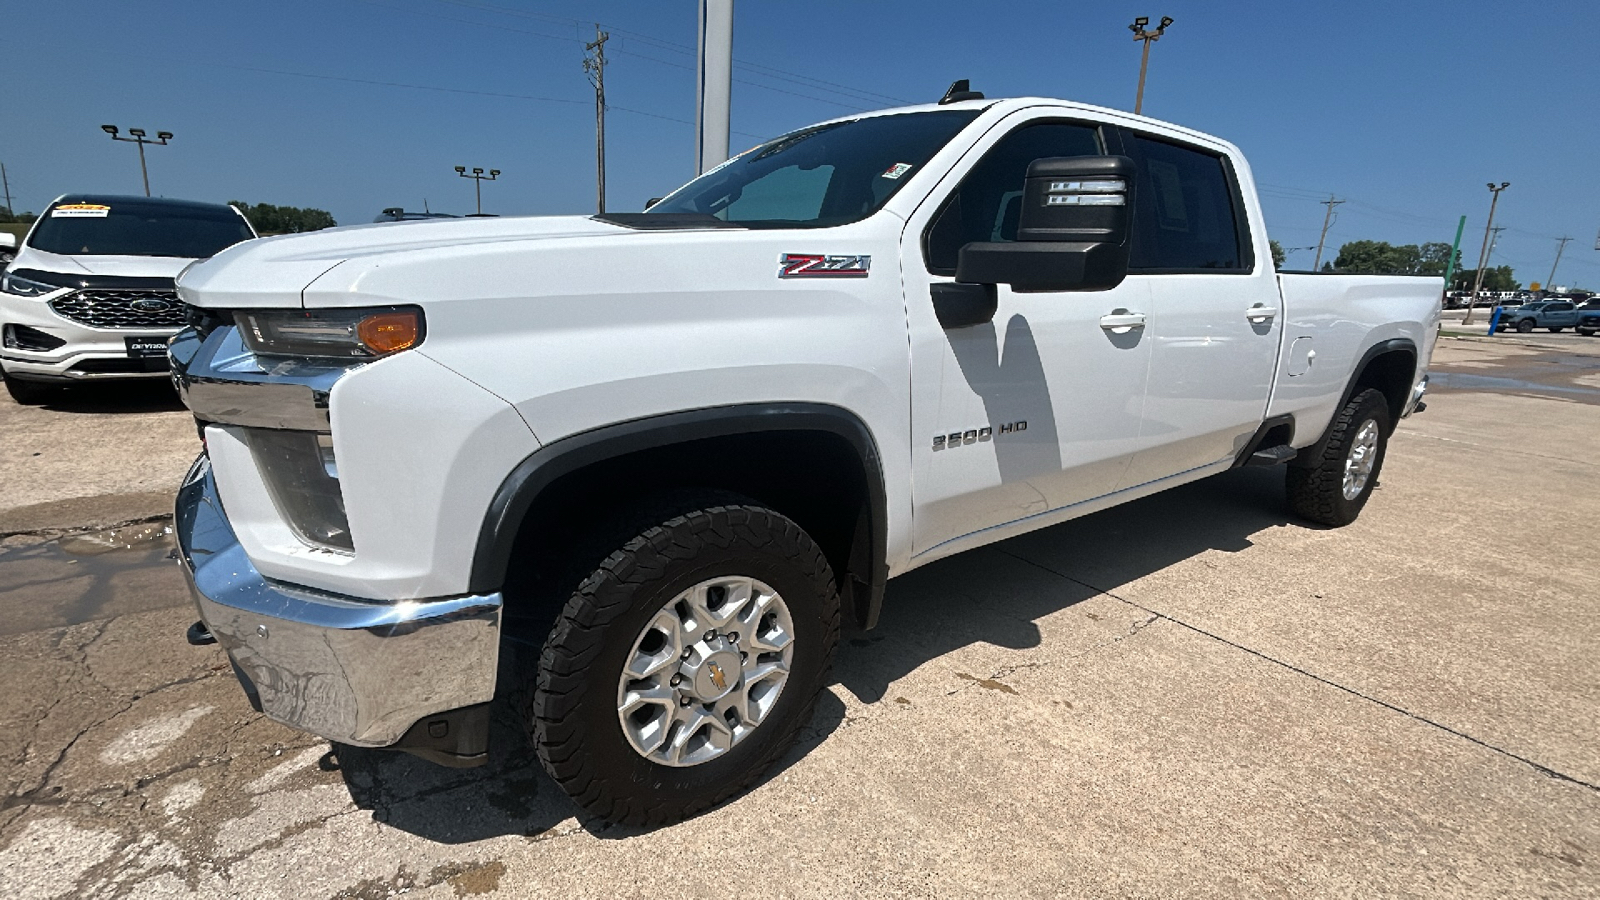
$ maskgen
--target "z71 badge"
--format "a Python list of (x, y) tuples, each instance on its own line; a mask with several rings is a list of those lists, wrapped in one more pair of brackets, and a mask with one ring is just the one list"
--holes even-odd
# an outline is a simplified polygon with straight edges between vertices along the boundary
[(870, 255), (832, 255), (787, 253), (780, 256), (779, 278), (825, 277), (868, 277), (870, 265)]

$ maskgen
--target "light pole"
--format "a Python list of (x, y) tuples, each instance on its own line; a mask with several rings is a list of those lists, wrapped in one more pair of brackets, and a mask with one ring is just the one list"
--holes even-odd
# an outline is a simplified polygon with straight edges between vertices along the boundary
[(1163, 16), (1160, 21), (1158, 28), (1152, 32), (1145, 30), (1145, 26), (1149, 24), (1149, 17), (1137, 17), (1134, 23), (1127, 27), (1134, 33), (1134, 39), (1144, 42), (1138, 86), (1136, 97), (1135, 113), (1140, 115), (1142, 108), (1142, 96), (1144, 88), (1150, 47), (1151, 43), (1159, 39), (1165, 31), (1174, 21), (1171, 17)]
[(102, 129), (116, 141), (135, 142), (138, 146), (144, 189), (147, 198), (151, 195), (145, 158), (144, 145), (149, 144), (165, 146), (173, 136), (172, 132), (159, 131), (155, 140), (147, 139), (145, 130), (138, 128), (129, 128), (127, 137), (119, 136), (119, 127), (112, 125), (101, 125)]
[(1487, 185), (1492, 194), (1491, 208), (1486, 226), (1485, 234), (1473, 290), (1469, 298), (1467, 310), (1462, 322), (1463, 326), (1471, 324), (1473, 310), (1478, 298), (1484, 280), (1486, 263), (1490, 248), (1490, 237), (1499, 194), (1509, 186), (1509, 182), (1502, 182), (1497, 186), (1492, 182)]
[(477, 201), (477, 215), (482, 215), (481, 198), (481, 180), (496, 180), (501, 171), (497, 169), (491, 169), (486, 176), (483, 168), (473, 168), (469, 174), (465, 166), (456, 166), (455, 171), (460, 177), (471, 178), (475, 180), (475, 189)]

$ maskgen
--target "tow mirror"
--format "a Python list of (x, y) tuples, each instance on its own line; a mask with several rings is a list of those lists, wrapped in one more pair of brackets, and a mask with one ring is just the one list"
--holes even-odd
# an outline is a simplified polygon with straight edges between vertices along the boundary
[(1028, 166), (1013, 242), (970, 242), (960, 249), (955, 281), (970, 284), (1009, 284), (1016, 291), (1096, 291), (1114, 288), (1127, 276), (1133, 198), (1134, 162), (1123, 156), (1088, 156), (1037, 159)]

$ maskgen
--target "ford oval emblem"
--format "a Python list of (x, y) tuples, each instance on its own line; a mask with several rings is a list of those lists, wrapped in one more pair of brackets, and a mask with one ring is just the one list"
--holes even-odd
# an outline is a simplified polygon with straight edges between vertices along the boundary
[(172, 302), (164, 299), (147, 297), (135, 300), (130, 304), (133, 309), (145, 312), (163, 312), (172, 308)]

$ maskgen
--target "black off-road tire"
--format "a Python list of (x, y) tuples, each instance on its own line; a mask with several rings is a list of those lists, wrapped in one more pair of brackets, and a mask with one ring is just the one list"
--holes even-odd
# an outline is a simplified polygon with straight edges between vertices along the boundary
[(11, 398), (20, 405), (38, 405), (45, 402), (59, 389), (52, 385), (19, 379), (4, 373), (0, 371), (0, 378), (3, 378), (5, 387)]
[[(1310, 466), (1290, 466), (1287, 475), (1287, 494), (1290, 506), (1296, 514), (1317, 523), (1338, 527), (1355, 521), (1377, 485), (1386, 452), (1387, 440), (1391, 430), (1389, 406), (1383, 395), (1374, 388), (1357, 393), (1334, 418), (1321, 454)], [(1376, 460), (1364, 487), (1354, 498), (1345, 498), (1343, 488), (1345, 463), (1357, 435), (1367, 420), (1376, 421), (1378, 432)]]
[(1516, 331), (1524, 334), (1533, 332), (1535, 328), (1535, 322), (1531, 319), (1525, 319), (1516, 323)]
[[(840, 630), (840, 603), (831, 568), (820, 548), (797, 524), (779, 513), (748, 502), (729, 502), (727, 495), (705, 494), (656, 505), (643, 524), (621, 530), (633, 536), (612, 539), (613, 550), (578, 584), (545, 642), (525, 720), (533, 745), (547, 773), (582, 807), (603, 819), (624, 825), (656, 827), (691, 817), (751, 786), (792, 744), (799, 729), (809, 721), (833, 657)], [(790, 677), (771, 712), (753, 732), (720, 756), (697, 765), (678, 767), (656, 764), (633, 750), (619, 720), (615, 696), (624, 662), (648, 622), (677, 594), (707, 579), (734, 575), (757, 578), (777, 591), (789, 609), (794, 625), (794, 656)]]
[(1587, 337), (1593, 336), (1597, 333), (1595, 329), (1590, 329), (1580, 328), (1576, 329), (1578, 334)]

